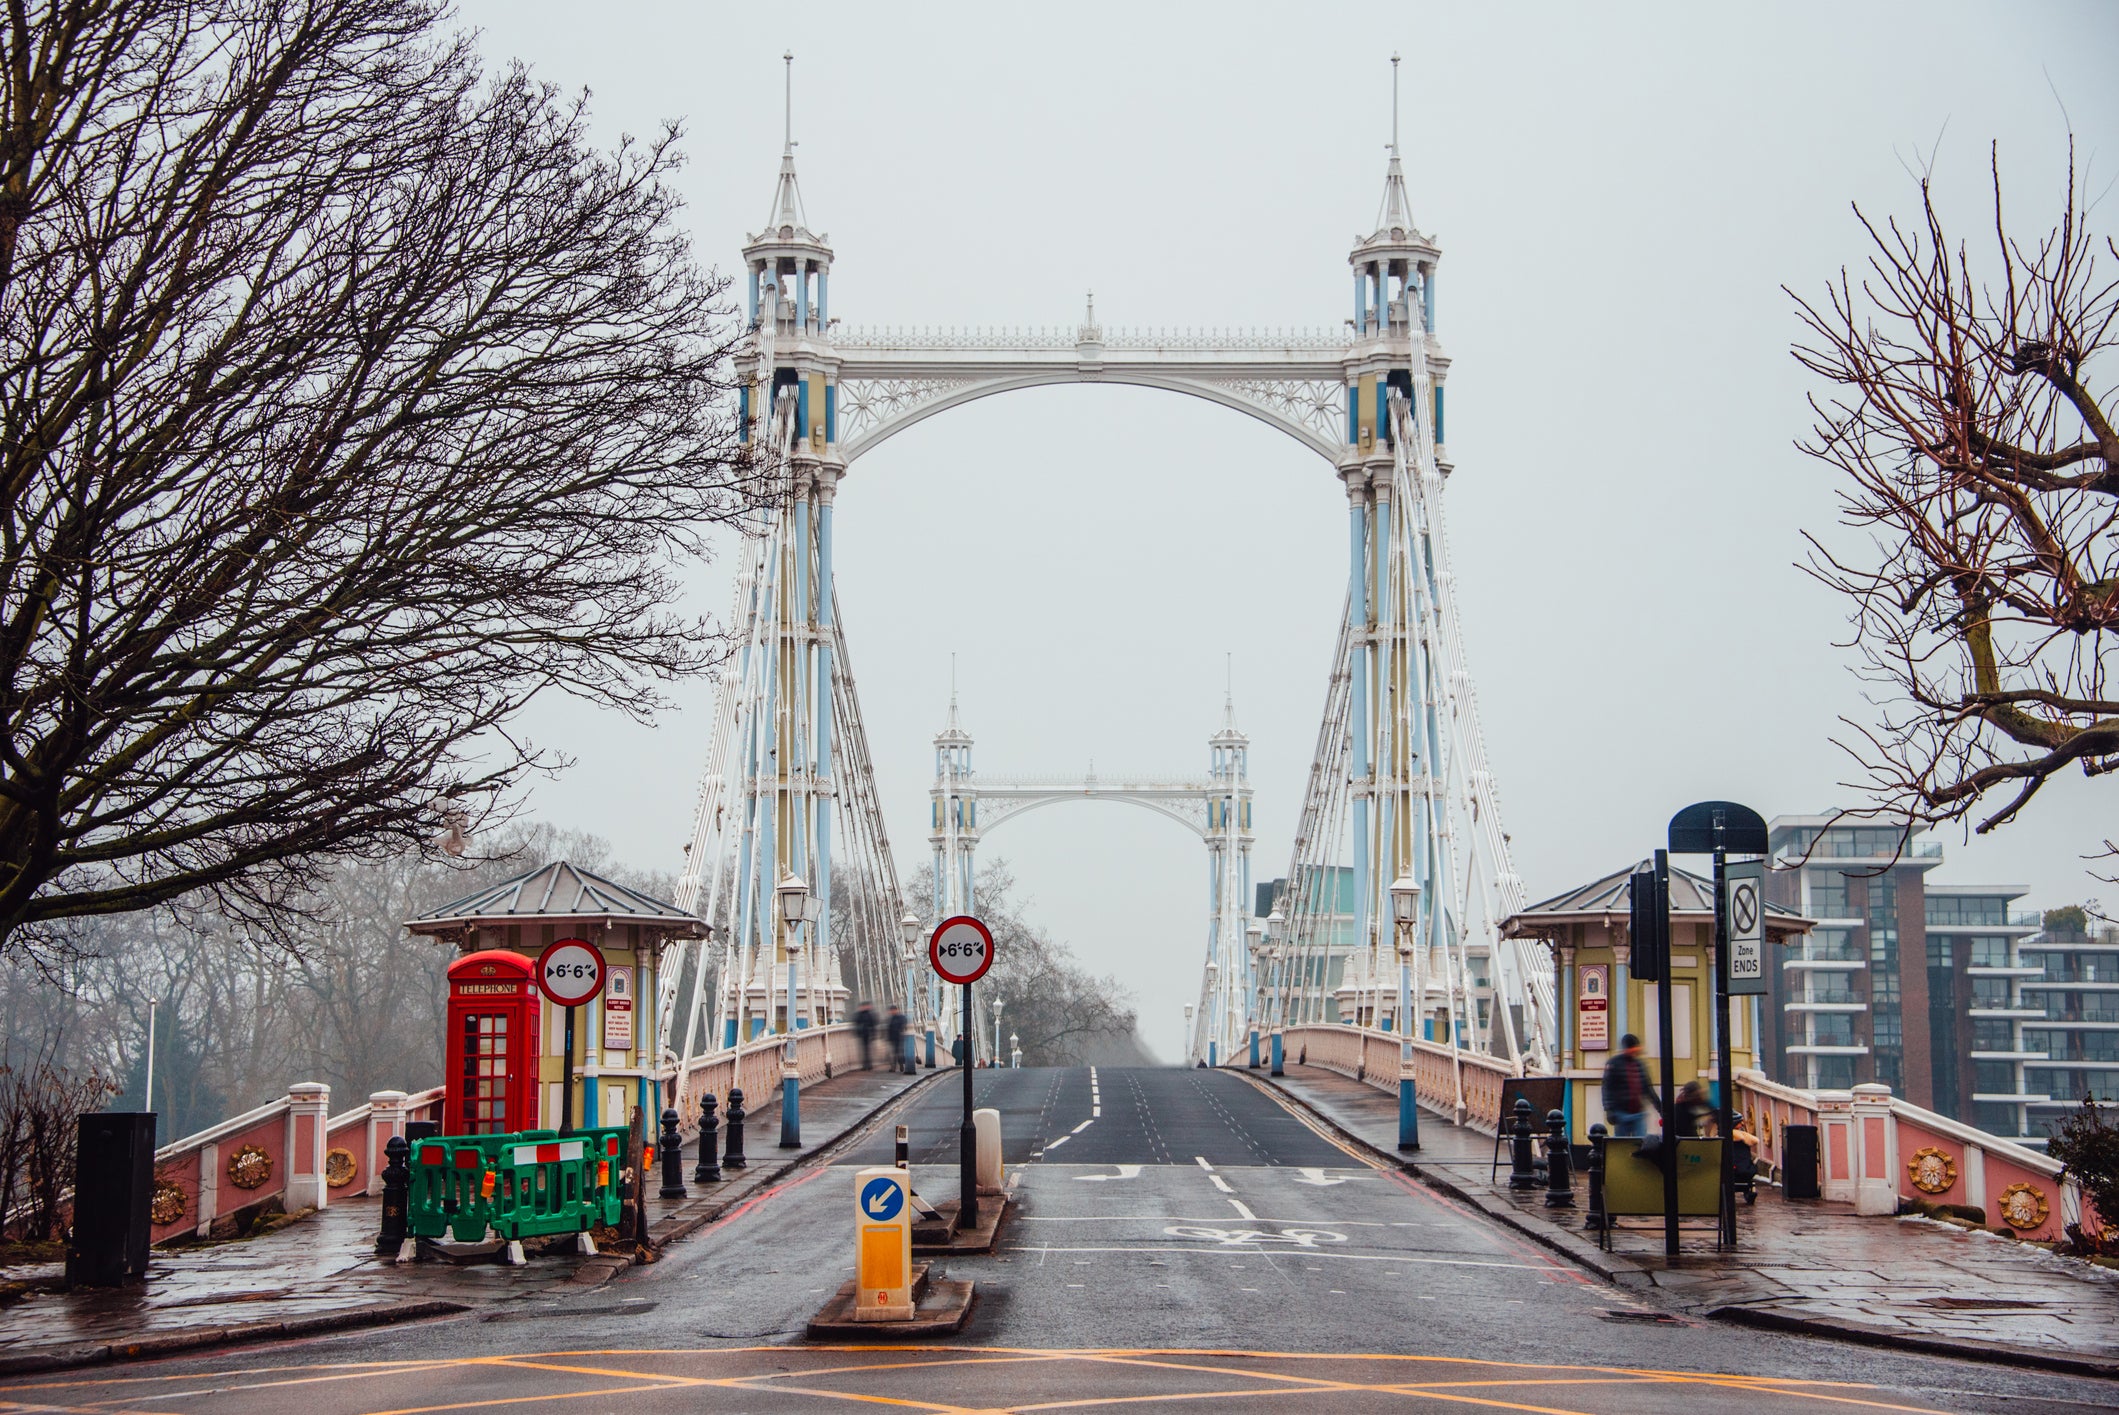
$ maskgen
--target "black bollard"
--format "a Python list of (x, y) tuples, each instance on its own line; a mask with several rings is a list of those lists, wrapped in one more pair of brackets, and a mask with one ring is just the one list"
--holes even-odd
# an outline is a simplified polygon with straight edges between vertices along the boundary
[(1546, 1146), (1547, 1174), (1546, 1207), (1573, 1207), (1571, 1151), (1564, 1113), (1561, 1109), (1552, 1109), (1547, 1116), (1548, 1134)]
[(381, 1229), (374, 1250), (380, 1255), (394, 1258), (401, 1249), (408, 1232), (409, 1193), (411, 1174), (408, 1164), (409, 1143), (401, 1136), (393, 1136), (385, 1144), (386, 1161), (382, 1174), (383, 1187)]
[(1511, 1134), (1511, 1172), (1509, 1182), (1510, 1190), (1527, 1190), (1537, 1187), (1533, 1140), (1533, 1107), (1528, 1099), (1519, 1097), (1514, 1106)]
[(666, 1200), (687, 1198), (689, 1194), (684, 1181), (681, 1135), (678, 1128), (680, 1116), (675, 1108), (667, 1108), (661, 1113), (662, 1128), (658, 1143), (662, 1174), (658, 1197)]
[(725, 1117), (726, 1140), (723, 1161), (724, 1169), (747, 1169), (747, 1160), (744, 1153), (744, 1095), (740, 1088), (733, 1086), (729, 1092)]
[(716, 1099), (710, 1092), (702, 1096), (698, 1143), (699, 1159), (693, 1177), (694, 1182), (702, 1184), (719, 1182), (723, 1179), (719, 1156), (719, 1124)]
[(1589, 1186), (1589, 1212), (1585, 1226), (1590, 1229), (1600, 1231), (1605, 1227), (1604, 1196), (1603, 1185), (1606, 1157), (1607, 1128), (1600, 1122), (1589, 1127), (1590, 1152), (1588, 1164)]

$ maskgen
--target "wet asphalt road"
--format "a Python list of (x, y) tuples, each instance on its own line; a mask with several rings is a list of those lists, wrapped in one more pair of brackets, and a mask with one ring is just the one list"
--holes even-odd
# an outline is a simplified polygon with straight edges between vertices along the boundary
[[(1020, 1409), (1065, 1400), (1132, 1397), (1135, 1409), (1187, 1408), (1219, 1398), (1270, 1411), (1329, 1395), (1331, 1413), (1477, 1403), (1554, 1411), (1695, 1411), (1719, 1405), (1786, 1411), (1873, 1409), (2044, 1412), (2114, 1409), (2119, 1392), (2112, 1384), (1670, 1319), (1393, 1170), (1371, 1167), (1239, 1074), (1192, 1069), (1086, 1069), (977, 1072), (977, 1104), (999, 1108), (1017, 1212), (996, 1255), (946, 1261), (948, 1276), (975, 1280), (980, 1298), (969, 1328), (948, 1345), (889, 1354), (803, 1347), (800, 1328), (849, 1273), (854, 1166), (890, 1162), (893, 1121), (911, 1125), (914, 1184), (934, 1200), (954, 1193), (960, 1088), (947, 1076), (852, 1146), (597, 1292), (454, 1320), (59, 1378), (0, 1394), (47, 1409), (187, 1410), (209, 1415), (283, 1415), (296, 1389), (303, 1415), (503, 1407), (527, 1400), (632, 1412), (835, 1409), (844, 1401), (911, 1401), (915, 1409)], [(1256, 1352), (1240, 1358), (1137, 1354), (1144, 1351)]]

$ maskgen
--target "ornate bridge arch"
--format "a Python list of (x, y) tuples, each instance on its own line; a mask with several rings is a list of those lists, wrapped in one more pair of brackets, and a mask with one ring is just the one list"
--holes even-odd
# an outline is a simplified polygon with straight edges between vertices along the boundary
[(854, 329), (836, 332), (832, 343), (838, 355), (835, 443), (847, 464), (914, 423), (978, 399), (1018, 389), (1076, 383), (1121, 384), (1186, 394), (1242, 412), (1288, 435), (1328, 461), (1336, 462), (1345, 447), (1347, 339), (1328, 331), (1174, 333), (1159, 331), (1105, 331), (1096, 321), (1093, 297), (1078, 328), (923, 332)]
[[(1242, 940), (1248, 917), (1249, 794), (1239, 745), (1218, 745), (1203, 829), (1217, 883), (1191, 1052), (1224, 1055), (1245, 1029), (1338, 1018), (1399, 1031), (1403, 1074), (1410, 1077), (1416, 1036), (1544, 1067), (1560, 1034), (1553, 954), (1539, 942), (1506, 938), (1501, 922), (1522, 907), (1464, 651), (1445, 518), (1444, 386), (1451, 362), (1435, 332), (1439, 245), (1414, 225), (1394, 133), (1376, 227), (1351, 247), (1352, 317), (1330, 331), (1105, 331), (1093, 309), (1073, 329), (844, 330), (829, 312), (833, 247), (806, 223), (788, 134), (769, 222), (743, 246), (749, 338), (737, 356), (740, 430), (782, 486), (748, 542), (730, 621), (745, 634), (741, 660), (725, 675), (679, 899), (715, 928), (720, 957), (661, 975), (692, 978), (692, 1002), (680, 1026), (673, 993), (661, 1005), (686, 1057), (701, 1034), (728, 1044), (758, 1028), (805, 1026), (831, 1005), (829, 986), (775, 983), (793, 958), (823, 981), (842, 958), (869, 994), (901, 967), (905, 1001), (929, 1028), (948, 1020), (905, 962), (893, 916), (902, 909), (836, 608), (832, 565), (835, 489), (853, 461), (908, 426), (981, 397), (1056, 383), (1119, 383), (1202, 397), (1278, 428), (1327, 460), (1348, 499), (1348, 591), (1282, 900), (1285, 925), (1271, 978), (1257, 991)], [(980, 797), (987, 825), (1088, 790), (978, 782), (952, 708), (951, 726), (936, 742), (936, 913), (971, 907)], [(812, 934), (795, 950), (772, 899), (788, 873), (805, 877), (821, 908)], [(843, 921), (831, 904), (835, 846), (860, 908)], [(1093, 792), (1183, 818), (1174, 799), (1096, 787)], [(1413, 919), (1394, 925), (1393, 890), (1412, 902)]]

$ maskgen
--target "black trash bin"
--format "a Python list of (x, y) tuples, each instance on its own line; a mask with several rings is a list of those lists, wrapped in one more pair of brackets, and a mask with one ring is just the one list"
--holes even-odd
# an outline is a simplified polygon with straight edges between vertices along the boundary
[(150, 1112), (103, 1112), (79, 1117), (74, 1210), (66, 1257), (66, 1280), (71, 1287), (115, 1287), (145, 1279), (150, 1243), (156, 1116)]
[(1816, 1199), (1820, 1197), (1819, 1178), (1819, 1126), (1791, 1124), (1782, 1129), (1782, 1181), (1784, 1197), (1790, 1199)]

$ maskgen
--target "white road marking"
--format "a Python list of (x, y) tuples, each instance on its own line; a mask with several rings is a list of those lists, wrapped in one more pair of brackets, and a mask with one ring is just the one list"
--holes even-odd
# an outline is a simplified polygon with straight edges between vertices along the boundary
[[(1105, 1174), (1085, 1174), (1073, 1176), (1076, 1180), (1102, 1182), (1115, 1179), (1126, 1180), (1138, 1178), (1143, 1168), (1142, 1164), (1117, 1164), (1119, 1173), (1115, 1175)], [(1101, 1222), (1111, 1221), (1101, 1216), (1078, 1216)]]
[(1201, 1168), (1211, 1174), (1214, 1170), (1214, 1166), (1204, 1159), (1204, 1157), (1195, 1155), (1195, 1161)]
[(1070, 1133), (1070, 1135), (1077, 1134), (1089, 1127), (1093, 1122), (1093, 1118), (1089, 1120), (1085, 1120), (1075, 1127)]
[(1092, 1105), (1092, 1118), (1100, 1117), (1101, 1113), (1101, 1109), (1100, 1105)]
[[(1412, 1258), (1399, 1255), (1349, 1253), (1317, 1248), (1308, 1250), (1306, 1255), (1351, 1261), (1395, 1261), (1404, 1264), (1550, 1272), (1554, 1267), (1537, 1264), (1449, 1258)], [(1217, 1255), (1225, 1258), (1232, 1250), (1228, 1247), (1160, 1246), (1149, 1248), (1135, 1246), (1079, 1248), (1040, 1247), (1025, 1245), (1015, 1251), (1043, 1255), (1080, 1252), (1136, 1254), (1155, 1253), (1176, 1253)]]
[(1066, 1143), (1072, 1136), (1063, 1136), (1049, 1142), (1044, 1148), (1044, 1152), (1049, 1152), (1050, 1149), (1056, 1148)]
[(1325, 1187), (1346, 1183), (1345, 1177), (1329, 1177), (1322, 1167), (1302, 1167), (1299, 1171), (1299, 1177), (1293, 1182), (1314, 1186)]
[(1240, 1200), (1232, 1198), (1229, 1201), (1242, 1219), (1248, 1222), (1257, 1222), (1257, 1216)]
[(1226, 1194), (1233, 1194), (1233, 1188), (1217, 1174), (1209, 1173), (1208, 1178), (1220, 1191)]

